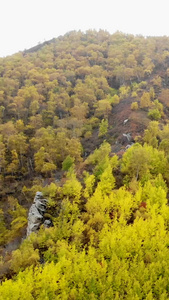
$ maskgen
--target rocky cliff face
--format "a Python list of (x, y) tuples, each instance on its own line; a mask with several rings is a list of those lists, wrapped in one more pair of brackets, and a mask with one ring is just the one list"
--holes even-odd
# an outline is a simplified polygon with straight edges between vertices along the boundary
[(33, 203), (30, 208), (28, 216), (28, 220), (27, 235), (28, 237), (32, 232), (36, 232), (39, 229), (41, 224), (43, 223), (44, 219), (44, 214), (46, 210), (47, 202), (46, 198), (45, 200), (42, 193), (41, 192), (37, 192)]

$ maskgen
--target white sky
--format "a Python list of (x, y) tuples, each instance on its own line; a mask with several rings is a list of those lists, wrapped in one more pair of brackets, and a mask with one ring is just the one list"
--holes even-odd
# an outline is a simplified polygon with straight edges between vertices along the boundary
[(38, 42), (42, 42), (64, 34), (69, 31), (74, 30), (101, 29), (105, 29), (112, 33), (118, 30), (126, 33), (141, 34), (147, 36), (154, 36), (165, 35), (169, 36), (169, 0), (103, 0), (43, 0), (0, 0), (0, 57), (12, 54), (21, 50), (27, 49), (38, 44)]

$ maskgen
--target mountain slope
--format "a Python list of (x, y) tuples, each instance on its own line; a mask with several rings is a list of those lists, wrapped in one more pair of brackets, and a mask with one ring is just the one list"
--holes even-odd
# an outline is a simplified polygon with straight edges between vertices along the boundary
[[(102, 30), (98, 32), (89, 30), (85, 33), (80, 32), (71, 32), (63, 36), (14, 55), (0, 60), (0, 230), (0, 253), (2, 260), (0, 267), (0, 275), (2, 279), (12, 279), (3, 284), (1, 288), (3, 299), (11, 299), (16, 289), (16, 299), (24, 298), (27, 290), (27, 299), (122, 299), (162, 299), (167, 299), (168, 295), (168, 216), (169, 156), (169, 37), (147, 37), (129, 35), (118, 32), (112, 35)], [(26, 239), (27, 216), (36, 191), (41, 191), (48, 200), (48, 206), (43, 219), (51, 221), (52, 227), (46, 229), (43, 224), (36, 232)], [(145, 285), (149, 279), (149, 288)], [(48, 273), (49, 280), (45, 279)]]

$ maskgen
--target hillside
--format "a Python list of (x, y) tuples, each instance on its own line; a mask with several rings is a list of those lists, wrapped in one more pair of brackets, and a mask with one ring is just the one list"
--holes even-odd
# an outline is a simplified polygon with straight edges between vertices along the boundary
[[(89, 30), (85, 33), (79, 32), (70, 32), (65, 35), (11, 56), (0, 58), (0, 255), (0, 278), (2, 282), (0, 293), (3, 299), (153, 299), (169, 299), (168, 263), (169, 259), (169, 212), (168, 201), (169, 173), (169, 38), (135, 36), (118, 32), (111, 34), (103, 30), (97, 31)], [(42, 192), (47, 201), (41, 224), (37, 230), (27, 237), (28, 213), (37, 192)]]

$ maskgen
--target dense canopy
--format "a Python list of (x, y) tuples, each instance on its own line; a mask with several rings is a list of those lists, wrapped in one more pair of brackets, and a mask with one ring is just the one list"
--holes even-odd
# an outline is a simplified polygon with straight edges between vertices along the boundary
[[(169, 299), (169, 210), (168, 201), (169, 173), (169, 38), (135, 36), (117, 32), (112, 35), (103, 30), (97, 31), (88, 30), (86, 33), (72, 32), (23, 52), (0, 59), (0, 251), (0, 291), (1, 299), (32, 299), (147, 299)], [(42, 191), (49, 203), (43, 219), (51, 220), (52, 226), (47, 229), (43, 224), (38, 231), (26, 237), (27, 218), (28, 212), (37, 191)]]

